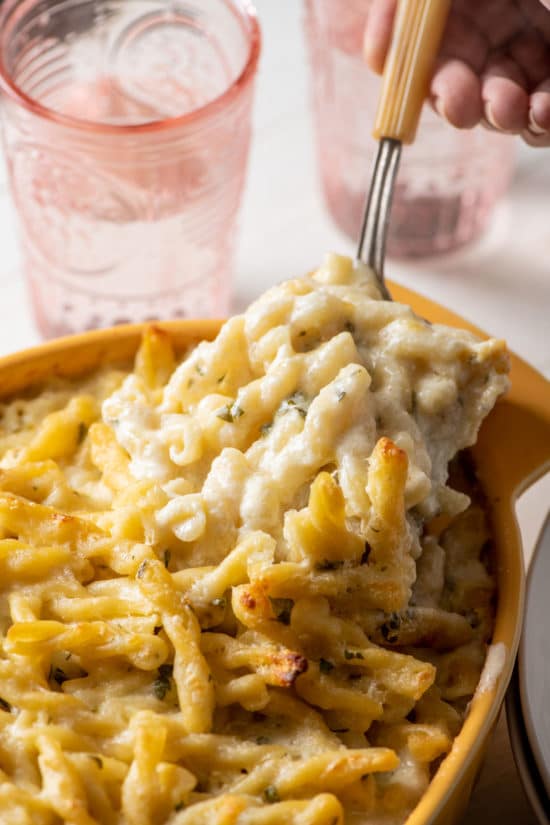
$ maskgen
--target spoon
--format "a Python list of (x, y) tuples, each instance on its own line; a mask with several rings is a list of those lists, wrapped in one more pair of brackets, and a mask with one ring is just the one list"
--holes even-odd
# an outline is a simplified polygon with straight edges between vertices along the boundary
[(387, 234), (395, 181), (399, 165), (402, 145), (414, 142), (423, 104), (427, 96), (436, 56), (440, 45), (449, 11), (451, 0), (399, 0), (390, 48), (386, 59), (380, 96), (373, 134), (379, 145), (358, 244), (357, 260), (366, 264), (374, 271), (383, 299), (392, 300), (384, 279), (384, 264)]

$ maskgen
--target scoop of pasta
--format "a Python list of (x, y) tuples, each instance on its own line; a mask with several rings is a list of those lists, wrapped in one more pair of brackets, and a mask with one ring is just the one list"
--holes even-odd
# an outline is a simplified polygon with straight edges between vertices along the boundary
[(404, 819), (424, 791), (440, 758), (448, 752), (480, 674), (492, 626), (493, 580), (486, 566), (487, 531), (481, 501), (447, 484), (450, 458), (475, 441), (479, 425), (507, 385), (507, 357), (503, 343), (425, 322), (405, 306), (381, 300), (369, 270), (331, 255), (314, 275), (280, 284), (223, 327), (215, 341), (200, 343), (178, 361), (166, 332), (148, 329), (132, 370), (106, 369), (77, 382), (57, 382), (2, 406), (0, 424), (0, 808), (5, 825), (274, 825), (281, 822), (318, 825)]

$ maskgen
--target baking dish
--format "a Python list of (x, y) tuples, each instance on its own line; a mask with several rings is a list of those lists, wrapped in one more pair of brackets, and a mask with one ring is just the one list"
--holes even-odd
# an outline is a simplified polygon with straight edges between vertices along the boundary
[[(466, 806), (511, 675), (520, 634), (524, 592), (524, 577), (520, 538), (514, 511), (515, 498), (550, 467), (550, 384), (532, 368), (512, 355), (512, 388), (507, 398), (500, 402), (485, 423), (473, 453), (477, 471), (485, 491), (494, 538), (498, 601), (490, 669), (486, 668), (482, 677), (483, 688), (474, 695), (467, 719), (450, 753), (441, 765), (430, 786), (407, 821), (407, 825), (448, 825), (458, 822)], [(83, 374), (104, 363), (129, 359), (136, 353), (144, 325), (128, 325), (57, 340), (35, 348), (0, 359), (0, 394), (6, 397), (55, 376), (69, 377)], [(391, 284), (391, 293), (397, 301), (410, 304), (416, 312), (431, 321), (467, 328), (482, 335), (479, 330), (444, 308), (406, 289)], [(170, 334), (176, 349), (183, 350), (199, 340), (214, 338), (220, 325), (218, 321), (176, 321), (158, 324)]]

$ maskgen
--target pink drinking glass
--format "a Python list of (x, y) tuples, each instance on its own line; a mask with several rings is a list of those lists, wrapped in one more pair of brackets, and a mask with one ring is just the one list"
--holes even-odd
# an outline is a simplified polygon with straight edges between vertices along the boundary
[[(515, 147), (513, 138), (479, 129), (468, 131), (455, 130), (436, 116), (429, 106), (425, 106), (415, 144), (404, 148), (395, 190), (388, 237), (388, 253), (396, 257), (424, 256), (449, 251), (477, 238), (487, 226), (497, 202), (508, 187), (514, 167)], [(367, 67), (362, 56), (363, 33), (372, 0), (305, 0), (305, 30), (310, 52), (314, 114), (320, 173), (327, 206), (337, 225), (355, 241), (358, 237), (376, 146), (371, 134), (378, 102), (380, 80)]]
[(229, 309), (236, 218), (242, 194), (250, 142), (253, 87), (260, 50), (260, 32), (253, 6), (242, 0), (6, 0), (0, 16), (0, 83), (3, 94), (3, 133), (11, 187), (19, 218), (23, 264), (38, 325), (45, 337), (124, 322), (190, 316), (223, 316)]

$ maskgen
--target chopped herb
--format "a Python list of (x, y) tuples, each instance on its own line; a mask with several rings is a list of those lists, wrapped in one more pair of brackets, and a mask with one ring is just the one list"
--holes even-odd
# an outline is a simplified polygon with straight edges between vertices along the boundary
[(256, 744), (260, 745), (264, 745), (269, 744), (271, 740), (267, 736), (263, 735), (256, 737), (255, 742), (256, 740)]
[(342, 390), (339, 390), (337, 393), (337, 398), (338, 402), (341, 402), (346, 396), (346, 392)]
[(248, 770), (245, 768), (241, 768), (240, 773), (246, 775), (248, 774)]
[(370, 530), (375, 533), (377, 534), (380, 533), (380, 529), (370, 526)]
[(181, 811), (185, 806), (185, 804), (183, 801), (179, 801), (174, 807), (174, 811), (177, 812)]
[(267, 424), (263, 424), (260, 428), (260, 432), (262, 436), (264, 436), (268, 434), (271, 430), (273, 425), (272, 423), (265, 423)]
[(163, 555), (164, 565), (166, 569), (168, 569), (170, 562), (171, 556), (171, 552), (169, 549), (165, 549)]
[(101, 770), (103, 767), (103, 760), (98, 756), (93, 754), (89, 754), (89, 758), (93, 760), (98, 766)]
[(87, 426), (84, 422), (80, 422), (78, 427), (77, 440), (77, 444), (80, 445), (84, 440), (86, 436), (88, 430)]
[(2, 698), (0, 698), (0, 709), (4, 711), (9, 713), (11, 710), (11, 706), (7, 701)]
[(155, 626), (153, 631), (155, 636), (159, 634), (160, 633), (162, 629), (162, 625), (158, 626)]
[(280, 797), (278, 792), (275, 786), (272, 785), (267, 787), (264, 791), (263, 796), (266, 802), (271, 803), (275, 803), (280, 801)]
[(217, 379), (217, 384), (221, 384), (225, 379), (226, 378), (226, 374), (223, 375)]
[(302, 330), (298, 333), (299, 337), (303, 337), (307, 335), (307, 330)]
[(349, 728), (342, 728), (340, 729), (331, 729), (331, 731), (340, 734), (349, 732)]
[(381, 429), (383, 426), (383, 420), (382, 416), (376, 416), (375, 418), (375, 422), (377, 429)]
[(287, 598), (275, 598), (269, 597), (272, 609), (278, 622), (288, 626), (290, 623), (291, 612), (294, 605), (294, 600)]
[(224, 597), (214, 598), (211, 603), (214, 607), (223, 608), (227, 607), (226, 606), (226, 600)]
[(64, 655), (64, 659), (67, 661), (71, 659), (72, 655), (73, 654), (69, 651), (66, 651)]
[(279, 409), (280, 414), (284, 414), (290, 411), (296, 410), (304, 419), (307, 414), (308, 401), (305, 395), (301, 391), (297, 391), (283, 401)]
[(368, 563), (371, 552), (371, 547), (370, 545), (367, 541), (365, 544), (365, 548), (360, 561), (360, 564), (363, 565)]
[(356, 659), (361, 660), (365, 659), (362, 653), (358, 651), (354, 651), (348, 650), (346, 649), (344, 652), (344, 656), (346, 660)]
[(411, 403), (410, 414), (415, 415), (417, 411), (417, 393), (413, 390), (411, 393)]
[(236, 403), (232, 406), (226, 405), (216, 412), (216, 416), (226, 422), (232, 423), (243, 415), (244, 415), (244, 410)]
[(143, 576), (147, 567), (147, 560), (143, 560), (139, 566), (136, 574), (138, 579), (141, 579)]
[(63, 684), (66, 681), (70, 679), (61, 668), (57, 667), (51, 666), (48, 678), (49, 681), (53, 680), (59, 685)]
[(197, 364), (195, 366), (195, 371), (196, 371), (198, 375), (202, 376), (205, 374), (205, 370), (201, 365)]
[(233, 417), (231, 411), (230, 405), (226, 405), (216, 412), (216, 416), (224, 421), (231, 423), (233, 422)]
[(171, 689), (171, 679), (173, 671), (173, 666), (169, 664), (159, 666), (157, 679), (153, 682), (153, 690), (155, 697), (162, 701)]
[(344, 326), (344, 329), (353, 335), (355, 331), (355, 326), (351, 321), (347, 321)]
[(328, 560), (326, 559), (322, 561), (315, 564), (315, 569), (319, 571), (336, 570), (341, 569), (344, 564), (344, 560)]
[(381, 625), (380, 631), (385, 641), (391, 644), (397, 642), (399, 637), (397, 631), (399, 630), (401, 623), (401, 617), (396, 613), (392, 613), (388, 621)]
[(193, 378), (189, 378), (187, 382), (187, 388), (190, 389), (194, 384), (194, 380)]
[(334, 669), (335, 665), (331, 662), (322, 658), (319, 661), (319, 669), (321, 673), (326, 674), (330, 673)]

